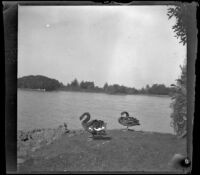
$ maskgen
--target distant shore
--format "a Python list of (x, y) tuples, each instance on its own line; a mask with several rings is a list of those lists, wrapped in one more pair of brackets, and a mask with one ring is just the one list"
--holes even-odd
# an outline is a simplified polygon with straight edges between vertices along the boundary
[(18, 166), (19, 172), (44, 171), (126, 171), (161, 170), (159, 171), (170, 170), (169, 164), (168, 164), (172, 156), (177, 153), (186, 155), (186, 139), (178, 139), (175, 135), (162, 133), (137, 131), (131, 131), (133, 130), (126, 131), (118, 129), (114, 130), (107, 130), (107, 136), (103, 139), (94, 140), (90, 138), (90, 134), (83, 130), (68, 130), (66, 126), (61, 125), (57, 128), (51, 129), (37, 129), (29, 131), (18, 131), (17, 151), (18, 155)]
[(31, 91), (46, 92), (57, 92), (61, 91), (68, 92), (73, 92), (88, 93), (96, 93), (100, 94), (115, 95), (119, 95), (123, 96), (130, 95), (138, 95), (149, 96), (166, 97), (170, 97), (170, 95), (166, 95), (152, 94), (138, 94), (140, 93), (133, 94), (117, 93), (110, 93), (102, 92), (96, 91), (98, 92), (93, 91), (89, 91), (85, 90), (86, 91), (82, 90), (69, 90), (59, 89), (51, 91), (47, 91), (44, 89), (39, 89), (23, 88), (17, 88), (20, 90)]

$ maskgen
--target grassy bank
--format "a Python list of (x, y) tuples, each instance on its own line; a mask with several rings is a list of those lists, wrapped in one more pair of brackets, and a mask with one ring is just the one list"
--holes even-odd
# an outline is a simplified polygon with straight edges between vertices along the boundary
[[(18, 141), (18, 170), (21, 172), (46, 171), (63, 171), (61, 172), (70, 171), (170, 171), (174, 170), (169, 163), (174, 154), (179, 153), (186, 155), (186, 139), (177, 139), (174, 135), (168, 134), (155, 133), (138, 131), (133, 131), (111, 130), (107, 131), (108, 135), (103, 139), (92, 140), (89, 136), (89, 134), (81, 130), (79, 131), (73, 131), (67, 132), (61, 127), (63, 129), (58, 129), (50, 132), (55, 136), (49, 143), (41, 139), (42, 137), (38, 135), (35, 140), (33, 138), (25, 141)], [(27, 151), (24, 155), (20, 151), (22, 147), (26, 147)], [(40, 145), (36, 150), (33, 143), (37, 143), (40, 139)], [(56, 133), (60, 130), (64, 131), (56, 135)], [(47, 134), (43, 138), (47, 136)]]

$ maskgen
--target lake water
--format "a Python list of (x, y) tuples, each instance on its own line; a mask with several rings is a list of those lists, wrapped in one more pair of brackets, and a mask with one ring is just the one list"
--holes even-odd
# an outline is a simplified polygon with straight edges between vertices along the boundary
[(82, 113), (87, 112), (91, 113), (91, 119), (99, 119), (104, 120), (107, 124), (107, 129), (119, 129), (126, 128), (118, 123), (118, 119), (122, 111), (128, 111), (130, 115), (135, 117), (140, 120), (141, 126), (136, 126), (132, 129), (138, 130), (159, 132), (166, 133), (173, 133), (173, 129), (170, 125), (171, 120), (170, 115), (172, 111), (170, 107), (171, 99), (168, 97), (137, 95), (110, 95), (99, 93), (92, 93), (70, 92), (61, 91), (49, 92), (30, 91), (18, 89), (18, 129), (50, 128), (57, 127), (64, 122), (66, 122), (69, 129), (81, 129), (82, 127), (79, 118)]

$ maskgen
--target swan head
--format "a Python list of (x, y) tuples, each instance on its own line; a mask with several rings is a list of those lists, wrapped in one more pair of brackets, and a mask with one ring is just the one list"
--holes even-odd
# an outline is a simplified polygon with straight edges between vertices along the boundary
[(123, 111), (122, 113), (121, 111), (121, 116), (124, 117), (124, 114), (126, 118), (127, 116), (128, 118), (129, 114), (127, 111)]

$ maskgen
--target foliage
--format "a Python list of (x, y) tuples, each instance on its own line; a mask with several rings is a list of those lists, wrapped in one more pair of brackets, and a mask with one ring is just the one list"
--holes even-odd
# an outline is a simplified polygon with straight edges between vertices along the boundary
[[(177, 81), (176, 85), (173, 85), (174, 89), (174, 91), (172, 95), (172, 100), (171, 107), (173, 110), (171, 117), (172, 118), (171, 125), (174, 129), (177, 135), (181, 137), (185, 136), (187, 133), (187, 128), (186, 130), (187, 122), (187, 93), (186, 84), (187, 80), (186, 69), (187, 65), (185, 63), (184, 65), (181, 69), (181, 76)], [(184, 46), (187, 42), (187, 26), (188, 12), (187, 5), (183, 3), (181, 3), (173, 7), (168, 9), (168, 13), (167, 14), (169, 18), (175, 17), (176, 19), (176, 23), (172, 28), (176, 34), (176, 37), (180, 39), (180, 44), (181, 42)]]
[(171, 85), (175, 87), (175, 90), (173, 94), (172, 93), (172, 98), (173, 102), (171, 103), (171, 107), (173, 110), (173, 114), (172, 112), (171, 117), (172, 119), (171, 124), (175, 131), (178, 136), (180, 136), (184, 135), (186, 131), (187, 113), (187, 95), (186, 84), (187, 80), (186, 75), (186, 66), (182, 66), (184, 67), (180, 67), (182, 73), (180, 78), (178, 79), (177, 80), (177, 84), (175, 85)]
[(39, 75), (35, 76), (31, 75), (29, 76), (25, 76), (21, 78), (18, 79), (18, 88), (22, 88), (37, 89), (44, 89), (48, 91), (55, 90), (63, 86), (63, 84), (58, 81), (54, 79), (51, 79), (47, 77)]
[(85, 89), (94, 89), (94, 82), (85, 81), (87, 82), (82, 81), (80, 84), (80, 88)]
[(70, 86), (75, 88), (78, 87), (79, 87), (79, 83), (77, 79), (75, 79), (71, 82)]
[(146, 87), (142, 89), (142, 92), (147, 94), (151, 94), (164, 95), (169, 95), (169, 94), (172, 90), (171, 88), (167, 87), (163, 84), (154, 84), (150, 87), (149, 85), (146, 85)]
[(167, 16), (168, 14), (169, 19), (172, 19), (170, 18), (175, 17), (176, 19), (176, 23), (172, 28), (176, 34), (176, 36), (175, 36), (177, 39), (180, 38), (180, 44), (181, 42), (184, 46), (187, 42), (187, 35), (186, 30), (187, 26), (186, 22), (187, 16), (187, 6), (183, 3), (181, 3), (179, 4), (174, 7), (169, 8), (168, 11)]

